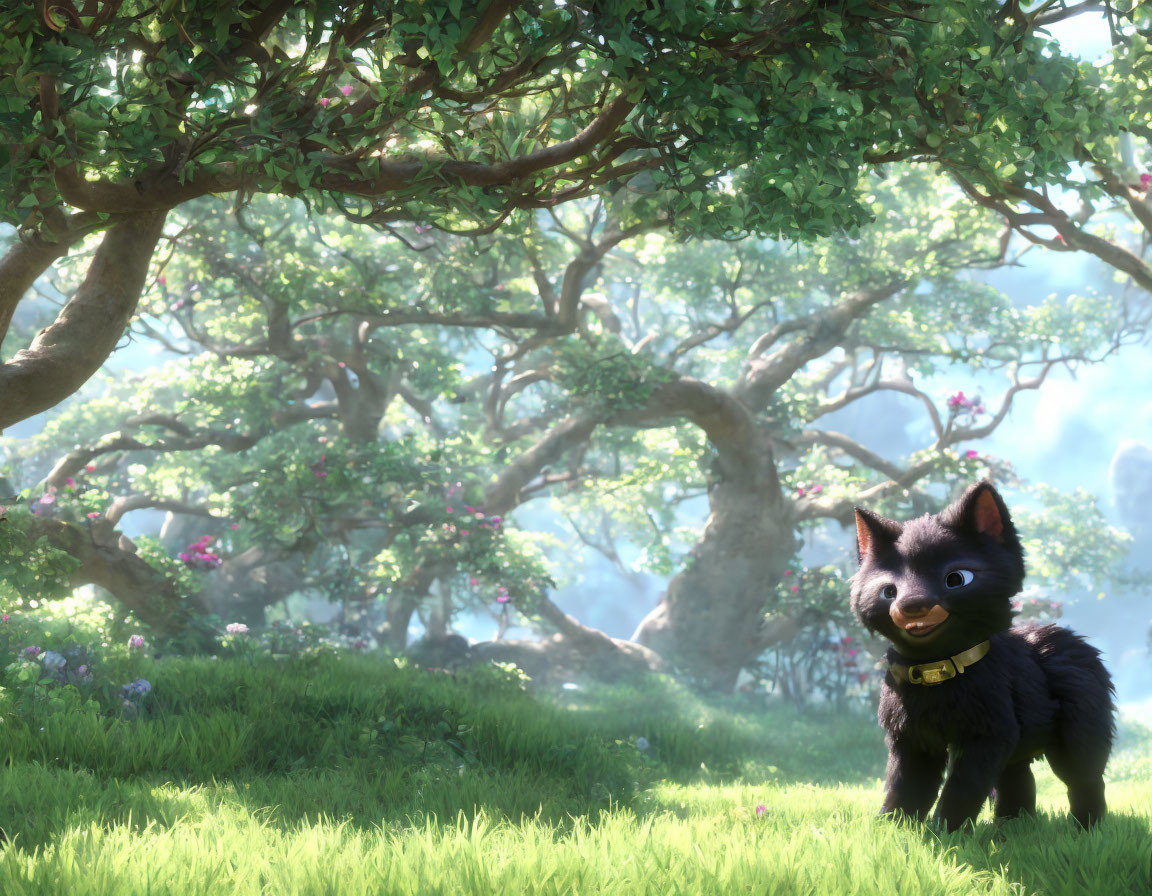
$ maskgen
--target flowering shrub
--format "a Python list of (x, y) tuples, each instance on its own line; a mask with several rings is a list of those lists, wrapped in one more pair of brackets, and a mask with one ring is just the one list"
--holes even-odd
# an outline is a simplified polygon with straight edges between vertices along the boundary
[(211, 535), (205, 535), (198, 541), (188, 546), (187, 550), (178, 554), (178, 559), (191, 569), (206, 571), (218, 568), (222, 563), (222, 559), (215, 553), (208, 549), (214, 540)]
[(860, 641), (863, 635), (847, 604), (848, 585), (843, 571), (834, 566), (804, 567), (796, 557), (793, 566), (783, 571), (780, 583), (766, 607), (767, 614), (792, 620), (797, 626), (796, 634), (780, 642), (763, 655), (756, 667), (748, 670), (753, 674), (754, 690), (771, 693), (801, 704), (816, 698), (839, 704), (849, 700), (868, 700), (879, 685), (880, 676), (874, 667), (874, 658)]

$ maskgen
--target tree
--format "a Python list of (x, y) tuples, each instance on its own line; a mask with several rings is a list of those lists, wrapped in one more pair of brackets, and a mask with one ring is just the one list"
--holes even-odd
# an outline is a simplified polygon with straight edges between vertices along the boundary
[[(12, 90), (0, 115), (0, 208), (20, 233), (0, 262), (0, 338), (37, 278), (87, 241), (96, 245), (81, 281), (52, 321), (0, 366), (0, 429), (52, 407), (79, 388), (105, 361), (132, 319), (170, 211), (207, 194), (232, 195), (240, 206), (256, 193), (298, 198), (378, 227), (404, 220), (475, 232), (492, 231), (518, 209), (552, 208), (572, 199), (623, 191), (634, 199), (623, 226), (664, 219), (679, 231), (731, 236), (753, 232), (809, 237), (859, 225), (871, 216), (857, 192), (866, 166), (911, 158), (937, 158), (978, 188), (1016, 171), (1031, 184), (1069, 180), (1081, 147), (1104, 140), (1129, 120), (1089, 67), (1079, 67), (1043, 38), (1043, 26), (1076, 10), (1048, 3), (1031, 12), (982, 0), (951, 3), (791, 0), (770, 5), (698, 1), (656, 5), (620, 0), (539, 7), (501, 0), (481, 5), (273, 0), (153, 4), (134, 0), (11, 4), (0, 15), (0, 71)], [(1110, 9), (1120, 28), (1136, 20), (1119, 5)]]
[[(215, 599), (236, 613), (235, 594), (249, 593), (255, 610), (304, 585), (358, 603), (384, 597), (390, 637), (402, 648), (410, 616), (436, 580), (451, 584), (456, 606), (490, 602), (499, 587), (512, 604), (560, 629), (580, 649), (627, 651), (566, 617), (546, 598), (547, 568), (504, 520), (513, 509), (542, 494), (584, 495), (650, 534), (675, 523), (668, 495), (707, 494), (711, 515), (659, 605), (637, 632), (644, 644), (709, 686), (725, 687), (765, 649), (795, 633), (809, 595), (790, 599), (795, 546), (801, 527), (850, 518), (853, 503), (866, 502), (901, 517), (927, 509), (933, 482), (973, 479), (989, 462), (959, 447), (993, 431), (1021, 390), (1038, 387), (1053, 368), (1099, 361), (1148, 326), (1107, 301), (1076, 298), (1022, 310), (968, 274), (999, 262), (998, 222), (923, 172), (901, 171), (861, 194), (887, 226), (805, 247), (764, 240), (678, 244), (651, 228), (621, 226), (612, 203), (515, 219), (516, 228), (470, 239), (399, 227), (395, 239), (371, 238), (345, 224), (282, 216), (276, 207), (255, 201), (232, 216), (231, 229), (187, 225), (135, 328), (190, 356), (69, 409), (47, 428), (23, 478), (80, 498), (53, 502), (78, 520), (95, 513), (108, 526), (133, 507), (160, 507), (199, 522), (174, 545), (192, 566), (215, 562), (189, 547), (206, 533), (225, 543), (219, 559), (232, 591)], [(829, 414), (884, 391), (908, 396), (921, 405), (935, 435), (918, 455), (901, 459), (819, 425)], [(975, 372), (1002, 375), (1002, 395), (981, 401), (935, 378)], [(189, 209), (218, 223), (214, 209)]]

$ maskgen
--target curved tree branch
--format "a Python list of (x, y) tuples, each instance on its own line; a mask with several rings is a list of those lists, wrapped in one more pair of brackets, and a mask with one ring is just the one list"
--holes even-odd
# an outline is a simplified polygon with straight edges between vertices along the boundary
[(121, 219), (107, 230), (83, 281), (52, 324), (40, 332), (29, 347), (18, 352), (12, 360), (0, 366), (0, 430), (54, 406), (80, 388), (107, 359), (121, 338), (136, 308), (144, 284), (149, 262), (165, 221), (163, 213), (150, 213)]

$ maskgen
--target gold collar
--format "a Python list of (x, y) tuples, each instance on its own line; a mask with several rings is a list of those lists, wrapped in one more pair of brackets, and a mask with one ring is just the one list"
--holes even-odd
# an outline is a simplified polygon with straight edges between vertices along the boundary
[(916, 684), (929, 685), (939, 684), (956, 676), (985, 656), (989, 652), (990, 642), (986, 640), (954, 656), (938, 661), (911, 665), (889, 662), (888, 667), (896, 679)]

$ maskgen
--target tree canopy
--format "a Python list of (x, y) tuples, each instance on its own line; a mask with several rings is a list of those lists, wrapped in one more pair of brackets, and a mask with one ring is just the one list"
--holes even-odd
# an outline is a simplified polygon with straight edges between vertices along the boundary
[[(55, 405), (99, 368), (132, 317), (167, 212), (199, 196), (229, 194), (240, 204), (259, 192), (298, 198), (381, 227), (402, 220), (470, 233), (492, 230), (517, 209), (547, 208), (602, 192), (621, 196), (623, 226), (662, 219), (681, 232), (731, 236), (754, 232), (804, 238), (855, 227), (872, 217), (860, 194), (860, 175), (870, 165), (905, 159), (936, 159), (977, 188), (999, 197), (1003, 180), (1019, 185), (1075, 181), (1076, 164), (1131, 123), (1132, 113), (1100, 84), (1100, 73), (1061, 54), (1042, 29), (1072, 11), (1052, 2), (1025, 13), (1016, 3), (822, 2), (599, 2), (541, 6), (498, 0), (467, 9), (463, 3), (204, 2), (155, 4), (136, 0), (19, 4), (0, 13), (0, 71), (13, 89), (1, 114), (0, 207), (22, 235), (0, 263), (0, 332), (7, 335), (13, 313), (37, 277), (91, 233), (104, 234), (83, 279), (56, 319), (0, 367), (0, 429)], [(1137, 14), (1116, 5), (1117, 28), (1131, 28)]]

